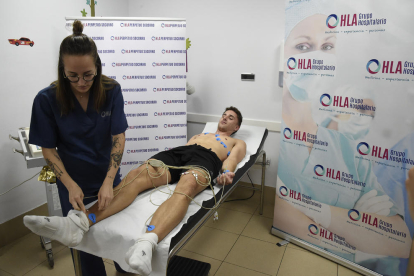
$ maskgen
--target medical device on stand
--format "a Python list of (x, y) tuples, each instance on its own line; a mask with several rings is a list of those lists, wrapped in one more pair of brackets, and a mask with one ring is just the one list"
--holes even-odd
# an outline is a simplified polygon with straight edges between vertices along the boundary
[[(9, 140), (13, 139), (19, 142), (21, 146), (22, 150), (18, 150), (13, 147), (13, 153), (19, 153), (23, 155), (27, 165), (28, 170), (30, 168), (42, 167), (46, 165), (46, 161), (44, 160), (41, 148), (35, 145), (28, 144), (29, 136), (29, 127), (19, 128), (17, 137), (13, 137), (12, 135), (9, 135)], [(62, 216), (62, 212), (58, 192), (57, 187), (55, 183), (49, 183), (45, 181), (45, 185), (46, 191), (47, 201), (49, 216)], [(40, 237), (41, 245), (43, 249), (45, 249), (48, 262), (49, 266), (53, 268), (54, 264), (54, 258), (53, 256), (51, 240), (44, 237)]]

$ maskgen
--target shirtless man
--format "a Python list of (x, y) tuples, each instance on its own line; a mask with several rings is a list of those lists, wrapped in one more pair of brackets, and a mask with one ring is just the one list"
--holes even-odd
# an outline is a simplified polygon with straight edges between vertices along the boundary
[[(160, 177), (152, 178), (148, 175), (147, 166), (151, 175), (162, 171), (162, 167), (153, 167), (145, 164), (127, 174), (125, 181), (127, 183), (139, 174), (131, 183), (123, 188), (106, 209), (100, 210), (98, 202), (86, 211), (82, 203), (82, 199), (77, 200), (79, 207), (77, 211), (71, 210), (66, 218), (58, 217), (24, 216), (24, 223), (30, 230), (36, 234), (56, 240), (70, 247), (74, 247), (80, 243), (84, 235), (92, 225), (124, 209), (131, 204), (138, 194), (148, 189), (166, 184), (168, 179), (170, 184), (178, 181), (174, 194), (157, 209), (150, 223), (151, 227), (136, 242), (128, 251), (126, 255), (126, 262), (141, 275), (149, 275), (152, 270), (151, 264), (152, 254), (158, 244), (184, 217), (192, 198), (205, 189), (206, 185), (199, 185), (191, 170), (187, 170), (169, 169)], [(186, 145), (156, 154), (151, 159), (159, 160), (167, 165), (174, 166), (195, 165), (205, 167), (210, 174), (212, 180), (217, 178), (218, 184), (231, 184), (235, 175), (234, 171), (237, 165), (244, 157), (246, 153), (246, 145), (244, 141), (229, 137), (239, 129), (242, 121), (242, 115), (236, 107), (228, 107), (222, 115), (216, 133), (203, 133), (192, 137)], [(198, 180), (206, 184), (206, 179), (201, 174), (197, 174)]]

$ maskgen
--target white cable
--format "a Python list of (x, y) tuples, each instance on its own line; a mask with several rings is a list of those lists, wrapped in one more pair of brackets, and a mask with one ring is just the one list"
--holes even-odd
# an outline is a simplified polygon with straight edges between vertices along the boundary
[(1, 194), (0, 195), (1, 196), (5, 195), (6, 194), (12, 190), (20, 186), (30, 180), (37, 176), (40, 172), (37, 173), (32, 177), (26, 180), (20, 184), (16, 186)]

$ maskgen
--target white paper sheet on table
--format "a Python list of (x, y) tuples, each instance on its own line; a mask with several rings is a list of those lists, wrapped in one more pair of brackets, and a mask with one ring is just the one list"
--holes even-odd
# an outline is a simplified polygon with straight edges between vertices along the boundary
[[(156, 204), (161, 204), (168, 198), (168, 194), (156, 191), (147, 191), (137, 196), (133, 203), (125, 209), (91, 227), (88, 233), (86, 233), (81, 243), (75, 248), (82, 251), (98, 256), (116, 261), (125, 271), (136, 273), (125, 263), (125, 255), (127, 251), (146, 230), (145, 223), (148, 218), (159, 208), (150, 202), (150, 198)], [(180, 230), (190, 217), (198, 211), (201, 207), (194, 202), (192, 202), (189, 207), (185, 217), (158, 245), (156, 250), (153, 255), (152, 264), (153, 271), (152, 276), (162, 276), (166, 275), (166, 268), (171, 240)], [(238, 168), (243, 166), (257, 150), (260, 145), (265, 129), (264, 127), (246, 126), (244, 124), (234, 137), (245, 141), (247, 145), (247, 152), (245, 158), (238, 164)], [(195, 197), (195, 201), (200, 204), (204, 201), (211, 199), (214, 196), (211, 190), (207, 189)], [(212, 123), (207, 123), (203, 132), (215, 132), (217, 128), (217, 122)], [(215, 195), (219, 191), (220, 187), (214, 187)], [(169, 185), (170, 190), (174, 190), (176, 185)], [(169, 188), (165, 187), (161, 191), (169, 192)], [(86, 207), (93, 205), (93, 202)]]

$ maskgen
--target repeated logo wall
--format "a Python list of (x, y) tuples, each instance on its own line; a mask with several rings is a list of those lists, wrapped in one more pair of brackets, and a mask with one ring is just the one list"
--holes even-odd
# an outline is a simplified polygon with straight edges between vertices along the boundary
[[(186, 30), (186, 21), (152, 21), (128, 20), (113, 20), (109, 18), (102, 20), (82, 18), (85, 33), (95, 41), (102, 64), (103, 74), (116, 80), (121, 86), (125, 104), (124, 109), (128, 122), (129, 128), (126, 132), (126, 143), (121, 166), (121, 175), (125, 176), (132, 166), (141, 164), (153, 155), (167, 149), (185, 144), (187, 140), (186, 75), (186, 46), (185, 42)], [(67, 20), (66, 28), (71, 31), (73, 20)]]

